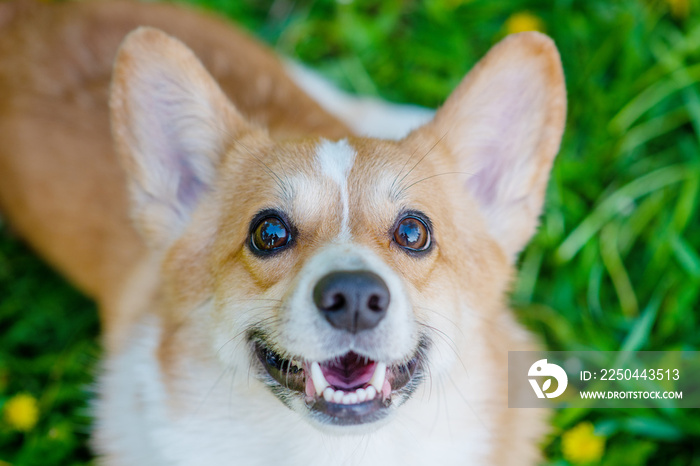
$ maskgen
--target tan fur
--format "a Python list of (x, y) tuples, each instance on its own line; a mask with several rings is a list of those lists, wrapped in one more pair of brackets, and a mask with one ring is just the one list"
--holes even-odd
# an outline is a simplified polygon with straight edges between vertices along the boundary
[[(533, 349), (532, 338), (517, 325), (507, 305), (506, 293), (514, 273), (515, 258), (535, 230), (551, 165), (563, 130), (566, 105), (562, 72), (556, 49), (549, 38), (533, 33), (506, 38), (474, 68), (430, 122), (397, 142), (356, 137), (293, 84), (271, 52), (219, 20), (171, 6), (118, 2), (51, 5), (13, 3), (0, 6), (0, 208), (29, 243), (101, 305), (109, 355), (98, 412), (97, 447), (106, 464), (221, 464), (235, 458), (243, 464), (323, 464), (341, 458), (349, 464), (462, 464), (523, 465), (537, 462), (537, 442), (545, 430), (543, 412), (507, 409), (507, 350)], [(430, 373), (415, 394), (378, 428), (326, 432), (305, 418), (302, 402), (293, 399), (288, 410), (261, 383), (259, 362), (250, 353), (249, 330), (264, 328), (276, 350), (317, 362), (348, 351), (335, 346), (342, 338), (315, 313), (307, 289), (326, 271), (370, 270), (384, 279), (393, 296), (389, 315), (365, 340), (353, 342), (371, 357), (391, 364), (410, 359), (422, 334), (433, 341), (426, 362)], [(261, 258), (249, 249), (249, 222), (262, 209), (276, 208), (293, 219), (296, 244), (272, 257)], [(424, 211), (434, 226), (434, 248), (424, 256), (409, 255), (393, 241), (392, 228), (405, 209)], [(354, 158), (341, 184), (319, 159), (321, 145), (351, 152)], [(107, 85), (116, 56), (110, 103), (115, 152), (110, 138)], [(127, 32), (140, 25), (158, 26), (172, 36), (151, 28), (137, 29), (117, 48)], [(227, 399), (238, 410), (225, 417)]]

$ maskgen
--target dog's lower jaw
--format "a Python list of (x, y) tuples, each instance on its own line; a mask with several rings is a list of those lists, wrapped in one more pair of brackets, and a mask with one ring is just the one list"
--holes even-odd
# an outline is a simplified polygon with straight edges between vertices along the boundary
[[(185, 369), (171, 385), (164, 381), (173, 374), (165, 374), (157, 356), (162, 327), (156, 316), (149, 316), (138, 323), (124, 349), (109, 358), (100, 383), (104, 389), (97, 405), (98, 416), (95, 449), (103, 456), (102, 465), (205, 465), (334, 464), (342, 459), (344, 464), (373, 465), (439, 464), (463, 465), (466, 458), (472, 464), (534, 464), (536, 457), (533, 439), (539, 439), (545, 427), (542, 415), (533, 423), (533, 414), (507, 408), (505, 374), (497, 373), (481, 360), (470, 361), (469, 371), (428, 378), (410, 399), (383, 422), (374, 427), (353, 426), (346, 435), (328, 435), (302, 418), (303, 414), (285, 407), (262, 383), (243, 374), (226, 373), (213, 358), (208, 362), (195, 360), (186, 352), (179, 353), (176, 368)], [(503, 440), (509, 443), (509, 452), (496, 451)], [(413, 448), (419, 440), (421, 448)]]

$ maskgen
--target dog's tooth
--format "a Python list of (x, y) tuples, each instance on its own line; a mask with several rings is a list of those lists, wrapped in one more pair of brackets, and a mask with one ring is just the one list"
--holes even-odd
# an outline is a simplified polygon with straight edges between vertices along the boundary
[(347, 395), (344, 398), (343, 402), (346, 403), (350, 404), (354, 404), (358, 403), (359, 399), (357, 394), (355, 393), (351, 393)]
[(333, 400), (335, 391), (330, 387), (328, 387), (323, 391), (323, 395), (324, 399), (328, 402), (330, 402)]
[(320, 396), (324, 393), (324, 391), (330, 384), (326, 380), (323, 374), (318, 362), (313, 362), (311, 365), (311, 375), (317, 395)]
[(366, 390), (366, 398), (367, 400), (371, 400), (375, 398), (377, 394), (377, 391), (373, 385), (370, 385)]
[(342, 399), (343, 401), (344, 393), (340, 389), (333, 394), (333, 401), (336, 403), (341, 403)]
[(359, 403), (360, 402), (364, 402), (367, 398), (367, 393), (365, 389), (361, 388), (355, 392), (358, 398)]
[(374, 373), (369, 383), (375, 388), (377, 392), (381, 392), (383, 387), (386, 373), (386, 369), (387, 367), (385, 363), (378, 362), (376, 366)]

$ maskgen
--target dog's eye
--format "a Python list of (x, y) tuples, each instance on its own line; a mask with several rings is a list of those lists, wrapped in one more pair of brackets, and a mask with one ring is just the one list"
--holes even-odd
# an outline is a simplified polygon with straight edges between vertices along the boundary
[(289, 230), (284, 222), (280, 218), (271, 216), (261, 219), (258, 223), (253, 232), (251, 240), (254, 247), (259, 251), (268, 252), (287, 245), (291, 237)]
[(424, 251), (429, 248), (431, 240), (429, 230), (425, 223), (418, 218), (411, 216), (407, 216), (399, 222), (394, 232), (394, 241), (400, 246), (411, 251)]

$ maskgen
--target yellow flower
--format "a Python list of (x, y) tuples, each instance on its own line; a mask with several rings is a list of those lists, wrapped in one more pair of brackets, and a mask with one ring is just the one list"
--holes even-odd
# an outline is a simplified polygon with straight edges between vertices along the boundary
[(4, 409), (4, 418), (8, 425), (17, 430), (28, 431), (32, 429), (37, 423), (39, 416), (39, 409), (37, 400), (29, 394), (18, 394), (6, 402)]
[(587, 463), (599, 462), (603, 455), (604, 450), (605, 438), (594, 433), (594, 426), (589, 422), (582, 422), (577, 425), (562, 435), (562, 452), (565, 459), (572, 463), (578, 464)]
[(545, 29), (543, 21), (538, 17), (527, 11), (515, 13), (508, 18), (505, 23), (505, 29), (507, 34), (511, 34), (529, 31), (537, 31), (544, 32)]

